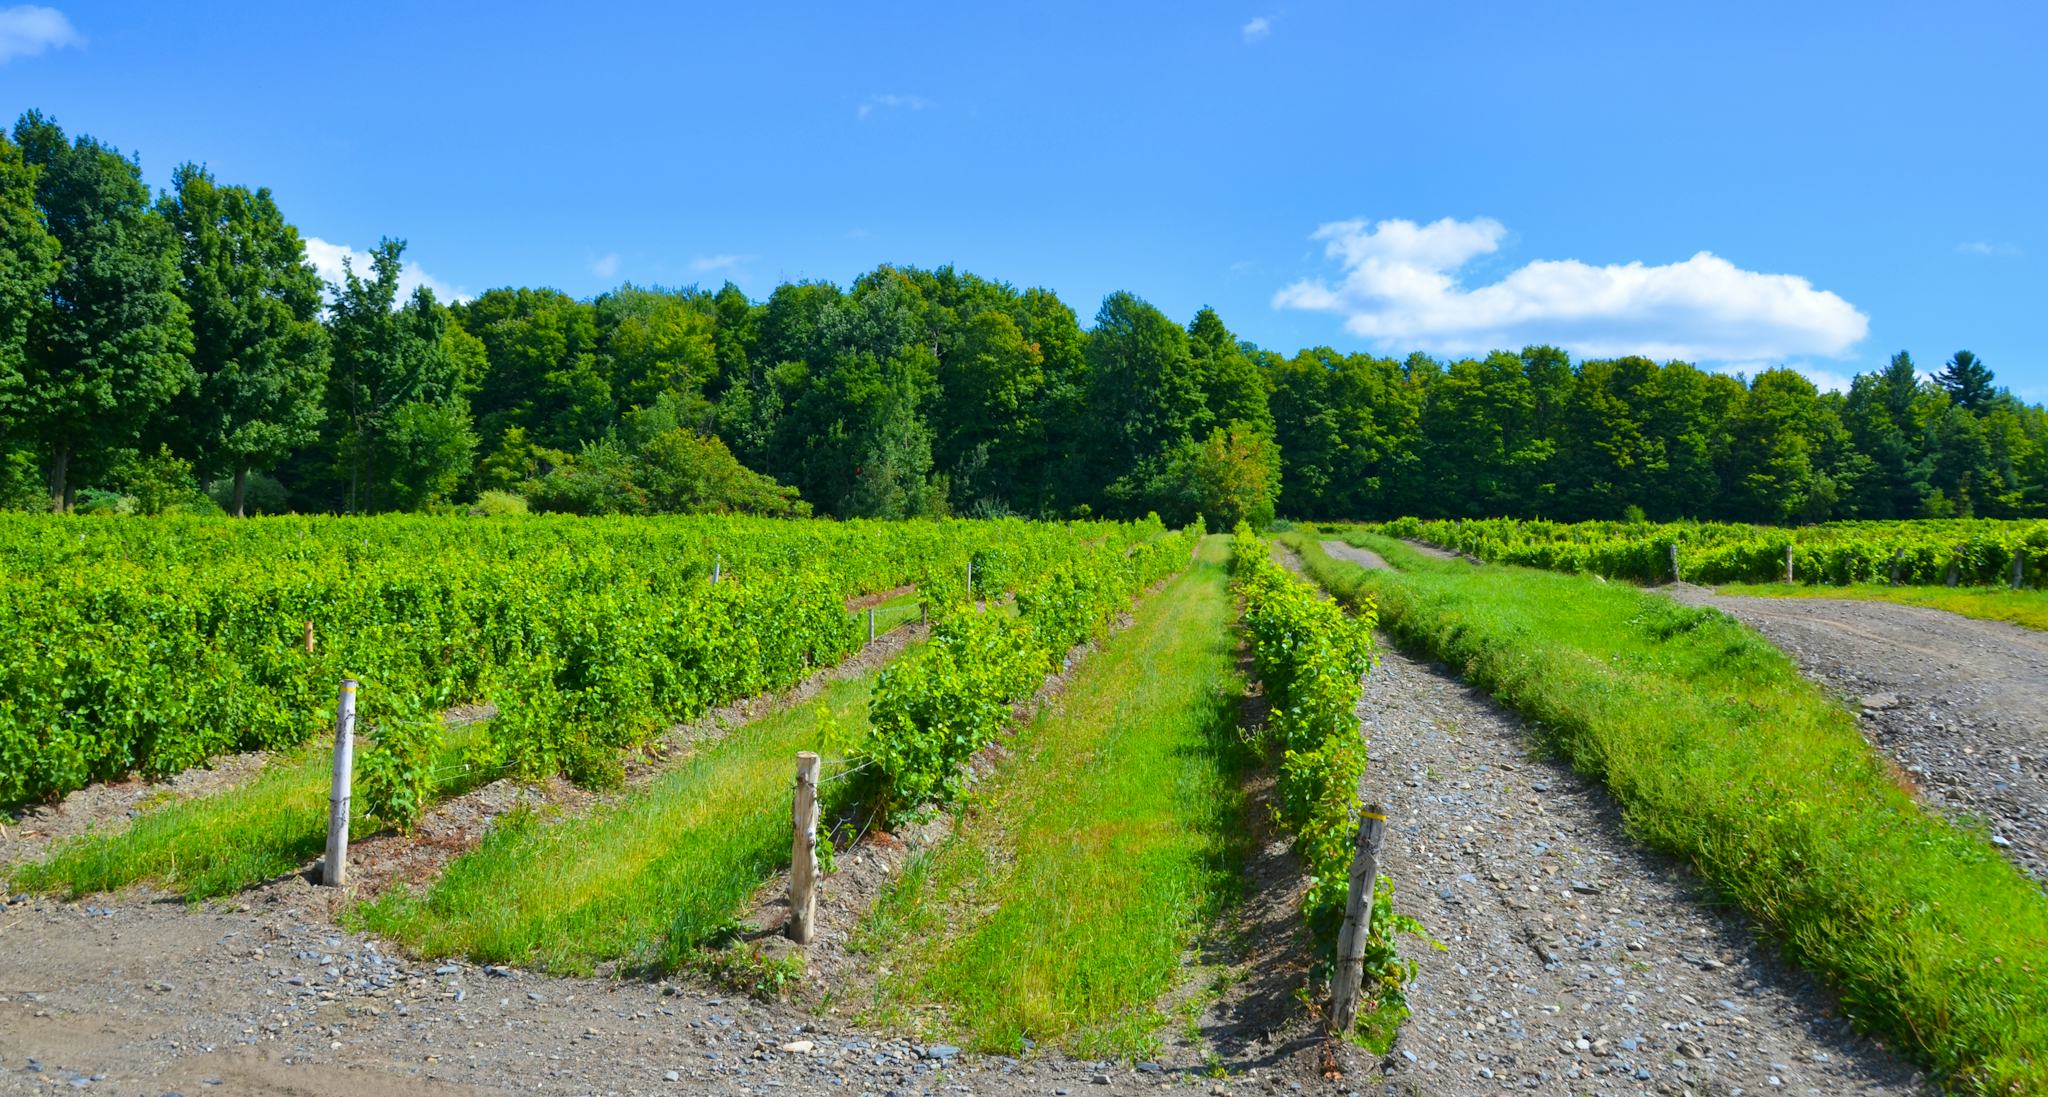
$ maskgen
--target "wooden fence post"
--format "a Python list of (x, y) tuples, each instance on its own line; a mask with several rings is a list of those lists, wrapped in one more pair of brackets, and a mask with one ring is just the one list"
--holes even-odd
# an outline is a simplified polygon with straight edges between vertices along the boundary
[(797, 756), (797, 770), (793, 808), (793, 858), (789, 896), (791, 911), (787, 929), (787, 936), (798, 944), (809, 945), (814, 932), (815, 904), (815, 883), (818, 869), (816, 852), (818, 815), (817, 792), (820, 756), (812, 752), (800, 752)]
[(1377, 875), (1377, 860), (1384, 835), (1385, 822), (1383, 809), (1376, 803), (1366, 805), (1357, 834), (1354, 861), (1350, 871), (1348, 900), (1337, 946), (1337, 965), (1333, 976), (1329, 1016), (1330, 1034), (1333, 1038), (1347, 1032), (1355, 1020), (1363, 977), (1363, 957), (1369, 940)]
[(1953, 588), (1958, 586), (1959, 580), (1959, 566), (1953, 559), (1948, 566), (1946, 576), (1946, 586)]
[(327, 840), (323, 880), (327, 886), (340, 887), (346, 885), (351, 799), (353, 739), (355, 725), (358, 682), (352, 679), (342, 681), (338, 700)]
[(1788, 544), (1785, 551), (1785, 582), (1790, 583), (1795, 582), (1794, 545)]
[(312, 621), (305, 621), (304, 635), (304, 651), (309, 655), (314, 653), (316, 645), (314, 625)]
[(1890, 585), (1898, 585), (1903, 561), (1904, 549), (1896, 549), (1890, 563), (1889, 580)]
[(1668, 544), (1671, 581), (1675, 583), (1682, 581), (1679, 564), (1679, 550), (1675, 541)]
[(2015, 550), (2011, 574), (2011, 586), (2015, 589), (2021, 589), (2024, 585), (2025, 559), (2025, 548)]
[(867, 617), (868, 641), (871, 645), (876, 639), (876, 609), (872, 606), (868, 608)]

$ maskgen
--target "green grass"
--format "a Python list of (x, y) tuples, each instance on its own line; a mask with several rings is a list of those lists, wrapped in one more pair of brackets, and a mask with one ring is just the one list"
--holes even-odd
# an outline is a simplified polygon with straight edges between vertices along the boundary
[(1379, 552), (1401, 571), (1372, 572), (1327, 556), (1312, 536), (1288, 535), (1314, 575), (1340, 597), (1376, 596), (1383, 623), (1404, 646), (1433, 654), (1529, 718), (1549, 747), (1610, 787), (1635, 838), (1690, 862), (1719, 894), (1744, 908), (1789, 959), (1820, 974), (1838, 992), (1849, 1016), (1933, 1069), (1955, 1090), (1990, 1094), (2048, 1092), (2048, 897), (1997, 853), (1983, 835), (1925, 813), (1899, 786), (1846, 712), (1805, 679), (1783, 653), (1724, 615), (1589, 578), (1497, 565), (1481, 569), (1427, 558), (1394, 541), (1353, 531), (1344, 539)]
[[(851, 739), (864, 730), (874, 675), (834, 683), (810, 704), (780, 711), (731, 731), (646, 786), (590, 812), (554, 820), (523, 812), (500, 822), (478, 848), (455, 859), (431, 887), (390, 892), (350, 914), (349, 922), (392, 937), (428, 956), (459, 955), (568, 973), (588, 974), (601, 962), (616, 961), (631, 969), (668, 970), (686, 963), (699, 946), (731, 933), (736, 915), (762, 882), (788, 865), (794, 754)], [(824, 787), (828, 808), (848, 783), (834, 780)]]
[(1890, 586), (1871, 583), (1837, 587), (1779, 583), (1765, 584), (1737, 583), (1718, 586), (1720, 593), (1756, 596), (1879, 600), (1928, 607), (1979, 619), (2005, 621), (2032, 629), (2048, 630), (2048, 590), (2001, 587)]
[[(324, 851), (332, 759), (331, 747), (323, 742), (271, 760), (251, 781), (208, 796), (173, 801), (140, 815), (125, 827), (94, 830), (59, 845), (45, 861), (15, 867), (9, 882), (16, 889), (77, 897), (146, 882), (196, 901), (228, 894), (292, 873)], [(463, 767), (461, 759), (482, 725), (469, 724), (450, 729), (442, 738), (433, 764), (435, 772), (445, 775), (431, 795), (435, 798), (460, 793), (478, 779)], [(369, 831), (357, 796), (351, 830), (359, 837)]]
[(952, 836), (914, 861), (866, 919), (858, 942), (889, 972), (877, 989), (877, 1019), (923, 1018), (979, 1049), (1015, 1053), (1028, 1038), (1090, 1056), (1132, 1057), (1150, 1053), (1167, 1018), (1156, 1002), (1181, 977), (1183, 955), (1235, 895), (1244, 846), (1246, 804), (1236, 778), (1249, 758), (1234, 729), (1243, 682), (1235, 667), (1221, 537), (1210, 537), (1193, 567), (1138, 609), (1135, 622), (1078, 667), (1064, 694), (1014, 737), (1014, 756), (975, 793)]

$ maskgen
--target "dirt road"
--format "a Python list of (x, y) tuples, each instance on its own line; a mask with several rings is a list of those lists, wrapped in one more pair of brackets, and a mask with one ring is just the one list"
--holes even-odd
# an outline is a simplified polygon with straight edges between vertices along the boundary
[[(1403, 656), (1382, 640), (1380, 664), (1368, 676), (1360, 713), (1372, 760), (1361, 794), (1386, 806), (1390, 828), (1384, 856), (1399, 908), (1420, 918), (1447, 947), (1442, 953), (1413, 949), (1422, 969), (1410, 996), (1414, 1012), (1380, 1071), (1395, 1094), (1675, 1094), (1680, 1093), (1909, 1094), (1925, 1089), (1918, 1074), (1832, 1016), (1829, 996), (1760, 947), (1738, 915), (1713, 908), (1689, 870), (1642, 848), (1622, 832), (1611, 798), (1563, 764), (1531, 756), (1535, 739), (1519, 720), (1439, 667)], [(1371, 566), (1362, 550), (1326, 541), (1330, 554)]]
[(1677, 585), (1660, 589), (1689, 604), (1716, 607), (1756, 629), (1793, 657), (1803, 671), (1860, 708), (1867, 737), (1914, 780), (1924, 801), (1953, 817), (1983, 819), (1995, 844), (2038, 881), (2048, 884), (2048, 634), (2001, 622), (1977, 620), (1928, 608), (1875, 601), (1721, 595), (1700, 587)]

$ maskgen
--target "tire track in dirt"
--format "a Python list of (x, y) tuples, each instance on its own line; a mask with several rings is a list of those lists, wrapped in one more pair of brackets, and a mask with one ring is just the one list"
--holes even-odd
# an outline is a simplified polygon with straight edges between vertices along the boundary
[[(1380, 660), (1368, 677), (1359, 712), (1372, 759), (1361, 795), (1383, 803), (1390, 821), (1382, 868), (1395, 882), (1397, 908), (1418, 917), (1448, 948), (1440, 953), (1408, 941), (1402, 951), (1420, 961), (1410, 1018), (1379, 1069), (1388, 1094), (1681, 1094), (1685, 1093), (1908, 1094), (1927, 1090), (1920, 1074), (1834, 1017), (1831, 997), (1808, 976), (1787, 968), (1757, 942), (1739, 915), (1715, 909), (1706, 888), (1682, 865), (1640, 847), (1623, 832), (1617, 807), (1603, 789), (1556, 761), (1531, 757), (1536, 739), (1521, 721), (1440, 667), (1399, 654), (1382, 638)], [(1370, 566), (1361, 549), (1326, 541), (1331, 555)]]

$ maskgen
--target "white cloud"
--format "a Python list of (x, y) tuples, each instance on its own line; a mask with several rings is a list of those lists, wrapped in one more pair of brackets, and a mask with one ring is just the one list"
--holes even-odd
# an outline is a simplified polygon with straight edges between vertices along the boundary
[(1311, 238), (1326, 241), (1325, 252), (1344, 267), (1340, 282), (1304, 278), (1277, 292), (1273, 307), (1329, 311), (1345, 316), (1345, 328), (1387, 350), (1469, 354), (1536, 343), (1554, 344), (1583, 356), (1641, 355), (1709, 362), (1738, 362), (1841, 355), (1867, 335), (1868, 318), (1839, 296), (1795, 275), (1752, 273), (1704, 250), (1679, 263), (1590, 265), (1576, 260), (1538, 260), (1486, 285), (1467, 289), (1457, 271), (1473, 259), (1496, 252), (1508, 231), (1497, 220), (1445, 218), (1423, 226), (1406, 220), (1336, 222), (1321, 226)]
[[(343, 279), (343, 264), (346, 259), (358, 277), (370, 277), (373, 273), (371, 253), (352, 249), (346, 245), (330, 243), (319, 237), (305, 237), (306, 256), (324, 281), (338, 285)], [(425, 286), (443, 303), (467, 301), (470, 295), (426, 273), (415, 261), (402, 262), (398, 283), (398, 298), (400, 303), (409, 299), (417, 288)]]
[(76, 31), (65, 15), (56, 9), (33, 5), (21, 5), (0, 9), (0, 65), (16, 57), (34, 56), (48, 49), (84, 45), (86, 39)]
[(1270, 17), (1260, 16), (1252, 19), (1242, 26), (1241, 33), (1246, 43), (1255, 43), (1268, 37), (1273, 29)]
[(2021, 250), (2014, 244), (2009, 242), (1990, 242), (1981, 240), (1959, 243), (1955, 249), (1959, 253), (1982, 256), (2018, 256)]
[(931, 105), (929, 100), (915, 95), (885, 94), (872, 96), (858, 107), (857, 116), (861, 119), (867, 119), (877, 108), (898, 109), (913, 111), (922, 111)]
[(747, 256), (728, 255), (701, 256), (691, 260), (689, 266), (692, 271), (699, 274), (731, 269), (745, 261)]
[(617, 275), (620, 268), (620, 257), (614, 252), (589, 261), (589, 269), (600, 278), (609, 279)]

